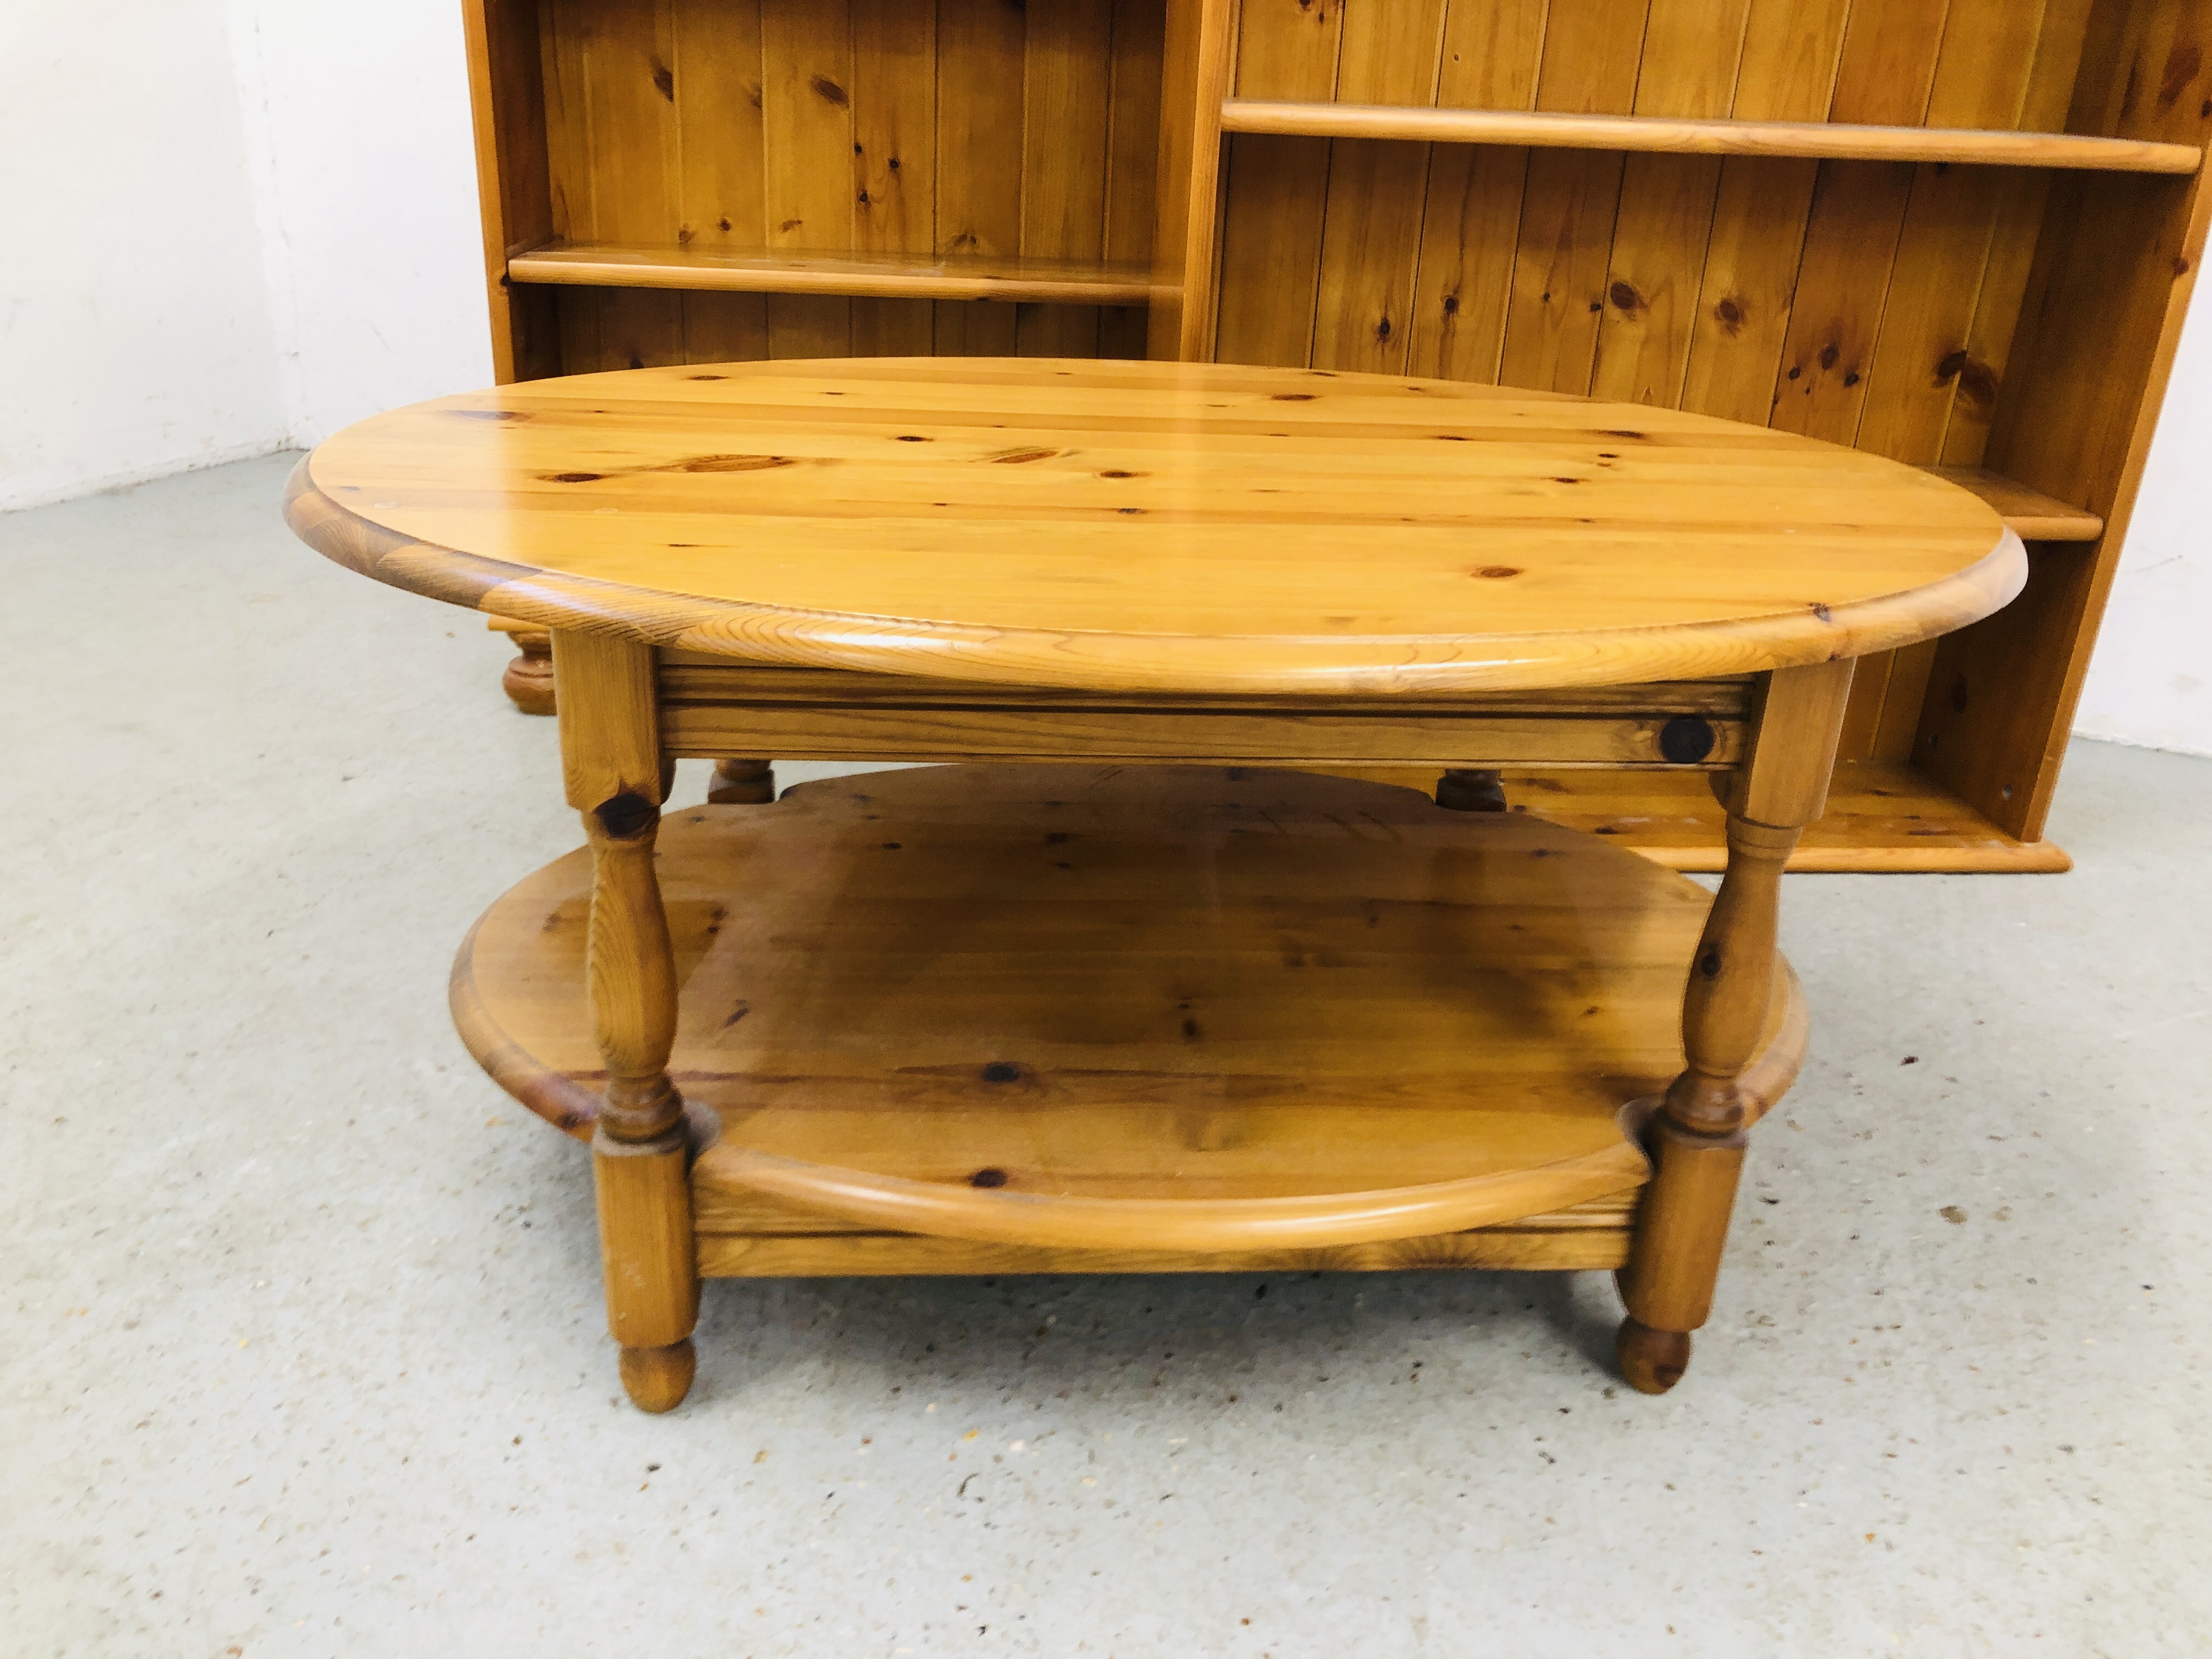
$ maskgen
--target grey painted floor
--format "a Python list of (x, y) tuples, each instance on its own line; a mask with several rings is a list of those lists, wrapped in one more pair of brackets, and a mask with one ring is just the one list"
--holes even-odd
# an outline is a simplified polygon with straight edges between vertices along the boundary
[(0, 1320), (0, 1652), (12, 1656), (569, 1655), (2162, 1655), (2212, 1643), (2206, 1307), (2212, 1304), (2212, 762), (2078, 745), (2053, 830), (2081, 865), (2070, 878), (1793, 878), (1786, 933), (1816, 1014), (1815, 1060), (1758, 1142), (1716, 1315), (1686, 1384), (1657, 1401), (1617, 1387), (1603, 1358), (1617, 1307), (1598, 1274), (711, 1284), (693, 1401), (659, 1420), (620, 1404), (600, 1318), (586, 1160), (479, 1075), (448, 1028), (443, 978), (458, 936), (498, 890), (577, 839), (556, 790), (552, 726), (509, 712), (493, 683), (502, 653), (473, 621), (324, 564), (279, 526), (282, 457), (0, 520), (0, 738), (13, 805), (0, 906), (0, 1224), (9, 1268)]

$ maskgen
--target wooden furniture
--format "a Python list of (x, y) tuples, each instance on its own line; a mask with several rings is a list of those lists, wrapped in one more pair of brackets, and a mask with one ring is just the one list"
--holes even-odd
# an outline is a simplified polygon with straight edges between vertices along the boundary
[[(452, 997), (468, 1046), (509, 1092), (594, 1147), (611, 1323), (632, 1399), (665, 1410), (688, 1389), (701, 1275), (1473, 1265), (1620, 1269), (1623, 1374), (1650, 1392), (1677, 1381), (1709, 1306), (1747, 1130), (1791, 1082), (1806, 1040), (1802, 1002), (1775, 948), (1779, 875), (1803, 828), (1820, 817), (1858, 661), (1981, 622), (2029, 580), (2022, 543), (1973, 492), (1881, 458), (1709, 417), (1433, 380), (1160, 362), (916, 359), (672, 368), (536, 382), (402, 410), (341, 433), (295, 474), (289, 522), (325, 555), (385, 581), (544, 627), (552, 635), (567, 789), (590, 842), (495, 904), (459, 952)], [(1692, 781), (1725, 805), (1729, 862), (1718, 897), (1613, 845), (1514, 811), (1452, 811), (1410, 791), (1279, 769), (1389, 765), (1416, 777), (1510, 765)], [(731, 752), (957, 763), (808, 787), (776, 805), (659, 813), (676, 758)]]
[[(2200, 156), (2212, 118), (2212, 0), (466, 0), (495, 350), (501, 382), (603, 368), (765, 357), (958, 353), (1174, 357), (1419, 374), (1601, 397), (1774, 425), (1948, 472), (1995, 504), (2033, 549), (2027, 590), (2001, 617), (1862, 665), (1827, 819), (1808, 831), (1793, 868), (2053, 871), (2069, 861), (2040, 836), (2207, 230)], [(1709, 798), (1674, 780), (1509, 768), (1510, 797), (1684, 868), (1718, 868), (1724, 828)]]

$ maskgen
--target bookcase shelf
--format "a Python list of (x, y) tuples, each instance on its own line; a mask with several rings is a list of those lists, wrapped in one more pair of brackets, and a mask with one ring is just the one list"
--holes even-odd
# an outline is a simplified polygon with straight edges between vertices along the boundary
[[(1808, 872), (2060, 873), (2072, 868), (2071, 858), (2055, 844), (2012, 836), (1950, 790), (1906, 763), (1859, 760), (1840, 763), (1832, 785), (1829, 814), (1803, 837), (1788, 868)], [(1504, 781), (1509, 799), (1535, 815), (1602, 836), (1668, 867), (1692, 872), (1717, 872), (1725, 868), (1724, 816), (1709, 788), (1694, 787), (1699, 781), (1668, 774), (1552, 771), (1510, 774)]]
[(1224, 103), (1220, 124), (1224, 132), (1337, 138), (1416, 141), (1667, 154), (1759, 156), (1985, 165), (2186, 175), (2198, 170), (2203, 153), (2196, 146), (2063, 133), (1819, 122), (1773, 122), (1233, 99)]
[[(1485, 382), (1767, 424), (1925, 468), (1975, 491), (2037, 552), (2020, 599), (1959, 635), (1858, 665), (1830, 824), (1805, 842), (1832, 869), (2057, 869), (2066, 860), (2040, 839), (2212, 218), (2212, 0), (2100, 0), (1946, 6), (1917, 0), (1734, 0), (1694, 7), (1624, 0), (1100, 0), (1093, 5), (791, 0), (465, 0), (495, 366), (501, 381), (665, 363), (851, 356), (1153, 356)], [(1718, 860), (1718, 821), (1694, 799), (1680, 810), (1623, 798), (1613, 823), (1665, 817), (1680, 859)], [(1554, 804), (1569, 817), (1614, 811), (1563, 779)]]
[(685, 248), (556, 242), (511, 257), (507, 266), (511, 282), (538, 284), (918, 299), (1123, 306), (1148, 304), (1152, 287), (1149, 267), (1035, 258), (799, 252), (761, 248), (695, 250)]
[(1992, 507), (2024, 542), (2093, 543), (2100, 538), (2105, 522), (2098, 514), (2074, 507), (1982, 468), (1931, 466), (1925, 470), (1972, 491)]

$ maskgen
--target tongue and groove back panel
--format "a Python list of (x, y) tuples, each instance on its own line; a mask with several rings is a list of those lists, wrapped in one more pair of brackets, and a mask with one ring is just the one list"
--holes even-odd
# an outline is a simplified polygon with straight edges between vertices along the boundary
[[(1784, 428), (1923, 465), (1994, 469), (2124, 526), (2180, 314), (2176, 294), (2203, 240), (2196, 179), (1926, 163), (1633, 153), (1233, 133), (1228, 140), (1215, 355), (1227, 360), (1443, 376), (1662, 404)], [(2202, 144), (2212, 108), (2212, 5), (2172, 0), (1241, 0), (1232, 95), (1239, 99), (2103, 134)], [(2010, 611), (1961, 636), (1862, 663), (1841, 758), (1916, 770), (2022, 842), (2039, 838), (2118, 538), (2096, 542), (2039, 545), (2029, 592)]]
[[(667, 249), (1020, 257), (1141, 267), (1150, 261), (1164, 21), (1162, 0), (1052, 0), (1024, 9), (1006, 0), (538, 0), (539, 74), (550, 171), (549, 236), (571, 244)], [(765, 357), (918, 354), (1144, 356), (1143, 308), (565, 286), (553, 291), (545, 373)], [(519, 27), (532, 7), (501, 6)]]
[[(2069, 132), (2202, 145), (2212, 116), (2212, 0), (471, 0), (469, 15), (496, 339), (503, 379), (675, 362), (856, 354), (1145, 355), (1144, 306), (913, 297), (911, 276), (980, 262), (1033, 280), (1044, 262), (1126, 302), (1157, 279), (1176, 289), (1152, 349), (1234, 361), (1419, 374), (1597, 395), (1780, 426), (1925, 465), (1989, 469), (2106, 520), (2105, 538), (2037, 545), (2029, 590), (2008, 612), (1946, 641), (1862, 664), (1843, 757), (1950, 805), (1997, 841), (2038, 839), (2203, 234), (2197, 176), (2013, 167), (1218, 132), (1220, 99), (1676, 118)], [(854, 276), (731, 283), (700, 270), (720, 257), (875, 261)], [(537, 255), (618, 249), (658, 274), (578, 275)]]
[[(1448, 145), (1236, 134), (1230, 141), (1217, 356), (1227, 360), (1443, 376), (1657, 404), (1775, 425), (1923, 464), (1981, 465), (1994, 387), (2020, 313), (2045, 179), (2014, 169)], [(1243, 0), (1235, 90), (1237, 97), (1717, 118), (2055, 130), (2063, 126), (2089, 16), (2079, 0)], [(1906, 761), (1936, 648), (1932, 646), (1863, 664), (1844, 757)], [(2004, 259), (1990, 259), (1999, 216), (2016, 222)]]

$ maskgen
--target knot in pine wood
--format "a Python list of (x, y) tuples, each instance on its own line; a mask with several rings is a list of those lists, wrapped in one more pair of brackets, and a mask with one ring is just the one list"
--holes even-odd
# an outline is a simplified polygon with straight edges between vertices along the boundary
[(611, 798), (595, 809), (593, 815), (602, 832), (611, 840), (630, 840), (656, 826), (659, 811), (652, 801), (633, 792), (625, 792)]

